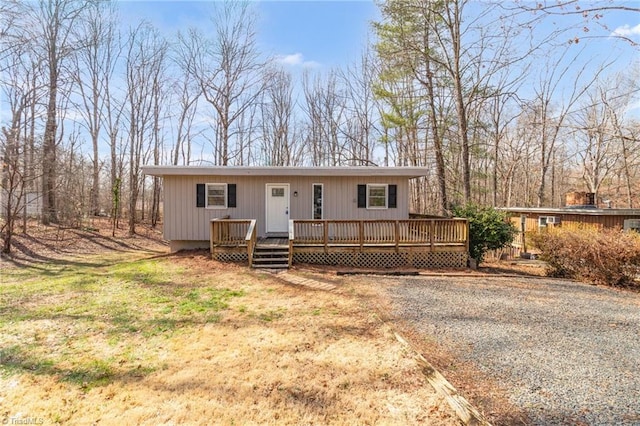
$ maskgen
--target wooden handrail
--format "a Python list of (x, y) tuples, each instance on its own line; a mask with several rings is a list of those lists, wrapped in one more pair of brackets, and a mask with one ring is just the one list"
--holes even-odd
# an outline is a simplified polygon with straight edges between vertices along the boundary
[(468, 247), (468, 220), (455, 218), (453, 219), (422, 219), (388, 220), (294, 220), (290, 221), (290, 246), (301, 245), (322, 246), (326, 252), (330, 246), (358, 246), (361, 251), (367, 246), (383, 246), (394, 247), (397, 252), (401, 246), (428, 246), (432, 249), (437, 245), (451, 245)]
[(251, 266), (253, 263), (253, 259), (254, 251), (257, 239), (256, 224), (256, 219), (251, 220), (251, 221), (245, 237), (245, 241), (247, 245), (247, 250), (249, 265)]
[(217, 245), (221, 244), (228, 245), (244, 245), (246, 240), (247, 231), (251, 224), (252, 220), (246, 219), (227, 219), (215, 218), (210, 221), (210, 240), (212, 245)]
[(254, 219), (250, 221), (250, 224), (245, 237), (245, 241), (249, 241), (255, 238), (256, 233), (255, 228), (256, 230), (256, 220)]

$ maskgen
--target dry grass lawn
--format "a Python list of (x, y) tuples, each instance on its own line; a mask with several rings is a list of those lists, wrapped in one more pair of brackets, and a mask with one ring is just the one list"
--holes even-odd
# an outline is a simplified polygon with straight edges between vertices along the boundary
[(159, 246), (131, 252), (131, 240), (118, 251), (101, 244), (102, 250), (86, 249), (82, 256), (40, 250), (38, 256), (18, 257), (2, 263), (0, 297), (0, 421), (14, 424), (23, 420), (68, 424), (423, 424), (448, 425), (459, 424), (448, 405), (429, 387), (410, 354), (406, 353), (371, 308), (367, 292), (336, 277), (305, 272), (294, 272), (332, 281), (338, 287), (330, 292), (288, 284), (272, 274), (214, 262), (201, 253), (176, 256), (158, 255)]

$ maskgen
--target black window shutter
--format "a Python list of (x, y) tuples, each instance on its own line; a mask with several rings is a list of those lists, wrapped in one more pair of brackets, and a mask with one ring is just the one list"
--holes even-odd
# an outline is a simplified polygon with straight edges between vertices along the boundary
[(397, 185), (388, 185), (388, 208), (397, 208)]
[(205, 201), (206, 199), (206, 193), (205, 184), (196, 184), (196, 207), (205, 207), (206, 205)]
[(237, 207), (236, 194), (236, 184), (228, 184), (227, 187), (227, 207), (229, 208), (233, 208)]
[(359, 208), (366, 208), (366, 202), (367, 194), (366, 185), (359, 184), (357, 187), (357, 195), (358, 193), (357, 206)]

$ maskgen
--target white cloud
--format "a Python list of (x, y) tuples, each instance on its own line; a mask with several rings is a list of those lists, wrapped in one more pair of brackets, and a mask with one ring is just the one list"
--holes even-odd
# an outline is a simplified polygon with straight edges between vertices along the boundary
[(308, 68), (318, 67), (320, 64), (314, 61), (305, 61), (303, 54), (299, 53), (293, 53), (295, 54), (284, 55), (280, 55), (276, 56), (276, 61), (282, 65), (293, 66), (299, 66), (303, 67)]
[(277, 61), (282, 64), (289, 65), (293, 66), (302, 64), (303, 60), (303, 55), (300, 53), (296, 53), (294, 54), (286, 55), (282, 55), (277, 57)]
[(633, 27), (627, 24), (624, 25), (617, 28), (612, 32), (612, 36), (617, 36), (630, 37), (638, 35), (640, 35), (640, 24), (637, 25)]

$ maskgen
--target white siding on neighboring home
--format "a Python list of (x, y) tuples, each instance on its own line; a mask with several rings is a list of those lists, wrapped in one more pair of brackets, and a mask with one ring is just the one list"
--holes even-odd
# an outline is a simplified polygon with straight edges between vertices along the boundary
[[(24, 204), (26, 199), (26, 213), (28, 217), (39, 217), (42, 209), (42, 199), (39, 193), (35, 192), (28, 192), (19, 200), (15, 193), (12, 195), (12, 212), (22, 218), (24, 214)], [(4, 189), (0, 189), (0, 217), (5, 217), (8, 198), (8, 191)]]
[[(290, 219), (312, 219), (312, 183), (320, 183), (324, 184), (324, 218), (338, 220), (361, 219), (408, 219), (408, 177), (394, 177), (384, 176), (368, 177), (320, 176), (219, 176), (177, 176), (165, 175), (164, 179), (164, 238), (168, 240), (195, 241), (209, 241), (209, 220), (228, 215), (233, 219), (257, 219), (258, 236), (265, 236), (265, 184), (270, 183), (288, 183), (290, 187)], [(196, 208), (196, 184), (219, 183), (236, 184), (237, 198), (237, 207), (224, 209)], [(381, 209), (357, 208), (357, 185), (369, 183), (393, 184), (397, 185), (397, 208)], [(293, 197), (295, 192), (299, 193), (297, 197)]]

